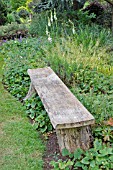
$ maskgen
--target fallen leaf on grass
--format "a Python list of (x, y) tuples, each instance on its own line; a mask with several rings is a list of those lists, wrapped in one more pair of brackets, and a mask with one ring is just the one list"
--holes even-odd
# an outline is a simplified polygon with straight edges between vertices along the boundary
[(107, 120), (107, 125), (113, 126), (113, 118), (109, 118), (108, 122)]

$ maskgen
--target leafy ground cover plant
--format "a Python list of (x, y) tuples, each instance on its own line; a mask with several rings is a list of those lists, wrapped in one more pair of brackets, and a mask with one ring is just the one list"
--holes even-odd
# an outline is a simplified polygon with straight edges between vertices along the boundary
[(53, 127), (52, 129), (52, 124), (50, 122), (47, 112), (46, 112), (42, 103), (39, 97), (40, 96), (35, 95), (34, 96), (26, 101), (25, 100), (25, 105), (27, 109), (26, 113), (31, 119), (32, 120), (34, 129), (41, 129), (39, 130), (43, 133), (50, 131), (52, 131)]
[(105, 144), (103, 145), (101, 140), (95, 139), (94, 143), (94, 147), (85, 152), (79, 148), (73, 153), (74, 154), (68, 152), (68, 150), (64, 149), (62, 152), (63, 156), (68, 156), (67, 160), (64, 161), (60, 160), (58, 162), (52, 161), (51, 164), (52, 164), (54, 168), (52, 169), (57, 170), (73, 170), (77, 169), (86, 170), (90, 170), (95, 169), (93, 170), (98, 170), (102, 169), (102, 170), (106, 169), (107, 170), (111, 170), (113, 165), (113, 148), (109, 147), (109, 149)]
[(11, 93), (13, 95), (19, 99), (22, 100), (20, 99), (24, 98), (28, 90), (29, 85), (30, 81), (29, 77), (27, 73), (27, 69), (29, 68), (38, 67), (39, 63), (41, 63), (40, 65), (40, 66), (45, 64), (44, 63), (43, 61), (41, 62), (41, 58), (37, 57), (38, 52), (37, 52), (40, 41), (41, 40), (37, 40), (36, 43), (36, 44), (32, 42), (37, 39), (32, 40), (20, 39), (16, 39), (18, 40), (8, 42), (2, 46), (3, 48), (2, 53), (4, 54), (7, 49), (7, 56), (5, 60), (6, 66), (5, 64), (4, 82), (5, 85)]
[[(35, 40), (31, 39), (32, 40), (21, 39), (21, 41), (17, 39), (18, 40), (7, 42), (7, 44), (3, 44), (4, 48), (2, 52), (4, 54), (7, 49), (7, 57), (5, 60), (5, 68), (4, 79), (3, 81), (5, 86), (11, 94), (17, 98), (22, 101), (22, 100), (26, 95), (28, 91), (29, 85), (30, 87), (30, 79), (27, 73), (27, 69), (30, 68), (39, 67), (38, 64), (43, 67), (44, 63), (43, 60), (41, 64), (41, 58), (37, 58), (37, 56), (34, 56), (38, 54), (36, 51), (37, 50), (40, 43), (41, 43), (40, 40), (34, 39)], [(32, 120), (34, 129), (41, 129), (39, 130), (43, 133), (47, 131), (51, 131), (52, 130), (52, 126), (50, 122), (49, 118), (43, 106), (41, 101), (38, 96), (33, 96), (32, 98), (28, 100), (24, 103), (26, 107), (27, 111), (26, 113)], [(36, 61), (37, 59), (37, 63), (36, 65)], [(12, 49), (12, 51), (9, 50)], [(19, 51), (22, 50), (21, 52)], [(14, 44), (15, 42), (15, 46)], [(39, 61), (40, 59), (40, 63)]]

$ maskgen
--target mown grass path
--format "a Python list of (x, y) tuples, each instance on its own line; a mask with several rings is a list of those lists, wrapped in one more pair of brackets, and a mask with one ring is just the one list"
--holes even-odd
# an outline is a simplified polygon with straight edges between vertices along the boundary
[(44, 146), (41, 141), (38, 134), (35, 130), (33, 130), (32, 126), (28, 121), (28, 120), (25, 115), (25, 109), (20, 102), (19, 102), (7, 92), (4, 88), (2, 84), (2, 76), (3, 72), (2, 68), (3, 62), (3, 57), (0, 56), (0, 170), (41, 170), (43, 165), (42, 156), (44, 150)]

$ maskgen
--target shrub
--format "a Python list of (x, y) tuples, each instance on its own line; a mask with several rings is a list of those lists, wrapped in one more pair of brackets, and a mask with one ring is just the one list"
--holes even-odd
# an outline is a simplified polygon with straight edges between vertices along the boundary
[(18, 8), (17, 11), (19, 16), (25, 19), (25, 18), (29, 16), (29, 12), (27, 8), (23, 6), (22, 6)]
[(13, 10), (17, 10), (17, 8), (19, 8), (21, 6), (25, 6), (26, 0), (11, 0), (10, 3), (11, 1), (11, 5), (13, 9)]
[(7, 22), (10, 23), (15, 22), (15, 15), (14, 17), (13, 13), (8, 13), (7, 16)]
[(13, 22), (13, 23), (5, 25), (6, 26), (1, 26), (0, 29), (1, 33), (0, 31), (0, 39), (3, 39), (1, 40), (6, 39), (4, 40), (9, 39), (19, 38), (20, 36), (24, 37), (22, 36), (26, 36), (27, 32), (27, 28), (28, 29), (26, 25), (24, 24), (18, 24), (15, 22)]

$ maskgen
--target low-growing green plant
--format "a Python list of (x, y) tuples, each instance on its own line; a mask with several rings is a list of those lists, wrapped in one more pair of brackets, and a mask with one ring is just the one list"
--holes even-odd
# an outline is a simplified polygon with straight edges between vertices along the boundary
[(42, 133), (50, 131), (52, 131), (52, 123), (51, 125), (50, 120), (46, 111), (45, 110), (43, 105), (39, 97), (40, 96), (35, 95), (34, 96), (26, 101), (25, 100), (25, 105), (27, 110), (26, 112), (29, 117), (33, 120), (33, 126), (35, 129), (39, 129)]
[(14, 63), (14, 60), (11, 68), (9, 68), (13, 71), (7, 70), (7, 71), (4, 75), (4, 82), (5, 86), (11, 94), (19, 99), (20, 99), (24, 98), (22, 97), (25, 96), (27, 92), (29, 87), (30, 81), (29, 77), (27, 73), (27, 69), (30, 67), (24, 65), (20, 65), (19, 67), (19, 64), (17, 69), (17, 67), (15, 68), (13, 64), (16, 64), (16, 60)]
[(104, 144), (103, 145), (101, 140), (95, 139), (94, 143), (94, 147), (85, 152), (79, 148), (73, 153), (69, 153), (68, 150), (64, 149), (62, 152), (63, 156), (68, 156), (68, 157), (65, 161), (59, 160), (58, 162), (52, 161), (51, 164), (54, 168), (52, 169), (57, 170), (73, 170), (77, 169), (86, 170), (93, 170), (91, 169), (97, 170), (101, 170), (99, 169), (106, 170), (111, 170), (113, 165), (113, 148), (107, 146), (107, 145)]
[[(7, 50), (7, 57), (5, 60), (5, 69), (3, 82), (7, 88), (11, 93), (13, 95), (19, 99), (20, 99), (24, 98), (27, 93), (30, 82), (30, 79), (27, 73), (27, 71), (29, 68), (38, 67), (39, 63), (41, 67), (42, 64), (43, 67), (44, 63), (42, 60), (42, 63), (40, 64), (41, 60), (40, 55), (38, 58), (37, 56), (38, 52), (35, 50), (38, 50), (39, 42), (41, 42), (36, 39), (34, 40), (37, 40), (35, 43), (33, 39), (31, 42), (26, 40), (27, 39), (18, 39), (20, 40), (10, 41), (3, 45), (4, 47), (2, 52), (4, 55), (5, 51), (3, 50)], [(37, 45), (35, 47), (33, 44), (33, 43)], [(13, 49), (12, 50), (12, 51), (9, 50)], [(36, 62), (37, 59), (37, 64)]]

